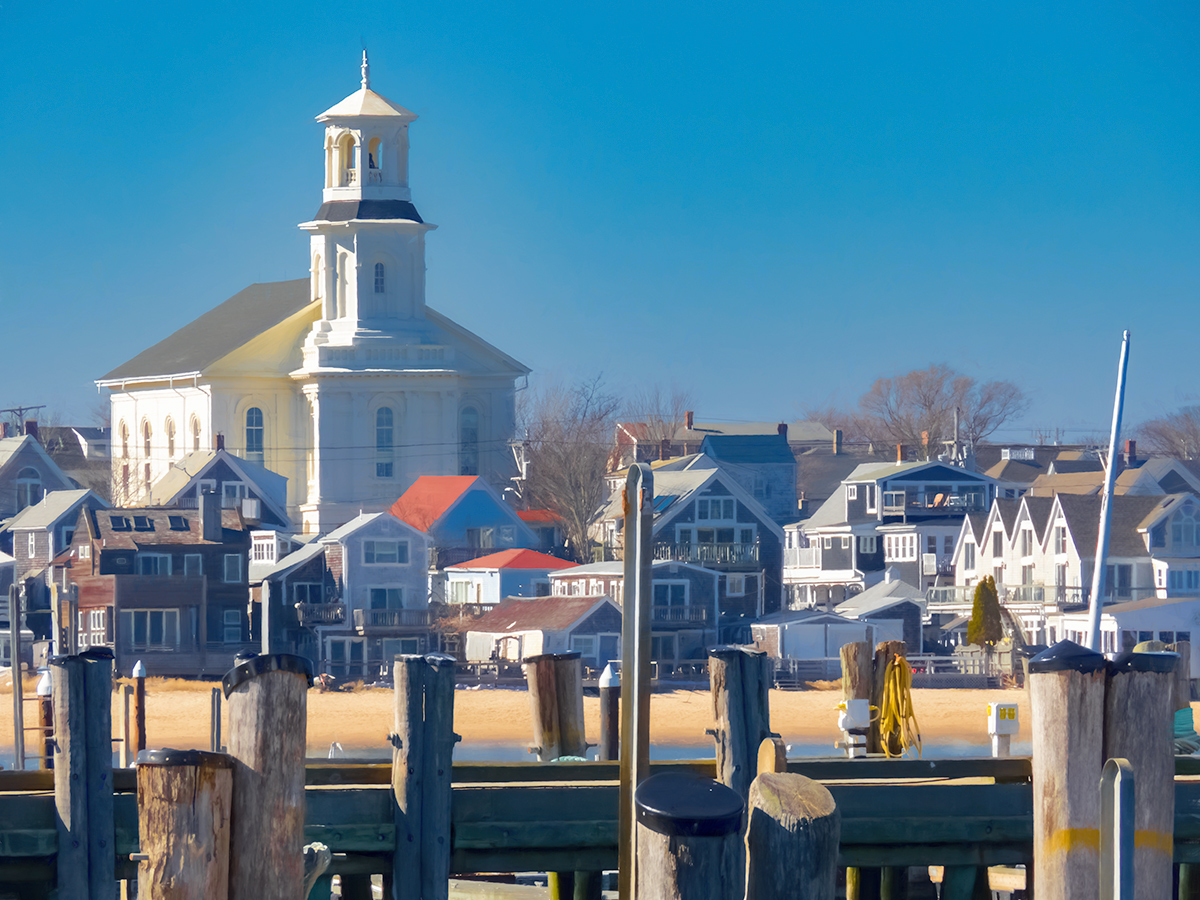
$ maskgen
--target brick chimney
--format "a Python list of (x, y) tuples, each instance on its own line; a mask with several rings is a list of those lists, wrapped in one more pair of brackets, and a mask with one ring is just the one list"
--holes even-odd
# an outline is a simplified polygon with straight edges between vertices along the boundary
[(201, 536), (204, 541), (220, 542), (223, 536), (222, 525), (222, 515), (221, 496), (214, 491), (201, 492), (200, 503)]
[(685, 411), (685, 428), (692, 431), (694, 424), (694, 415), (693, 411)]
[(215, 449), (219, 451), (225, 449), (225, 441), (223, 433), (217, 433), (215, 436)]
[(839, 455), (842, 451), (843, 433), (841, 429), (835, 429), (833, 432), (833, 438), (832, 451), (834, 455)]
[(32, 437), (40, 443), (38, 424), (36, 420), (26, 420), (24, 424), (24, 430), (25, 434)]
[(786, 440), (788, 433), (788, 427), (787, 423), (779, 423), (777, 427), (777, 433), (783, 436)]
[(1137, 458), (1137, 453), (1136, 440), (1131, 439), (1127, 439), (1125, 443), (1125, 449), (1126, 465), (1129, 466), (1136, 462)]
[(667, 460), (671, 458), (671, 440), (668, 438), (663, 438), (660, 443), (659, 454), (659, 460)]
[(905, 445), (901, 443), (896, 444), (897, 456), (896, 462), (899, 464), (906, 462), (907, 449)]
[(8, 438), (10, 435), (10, 426), (8, 422), (0, 422), (0, 438)]

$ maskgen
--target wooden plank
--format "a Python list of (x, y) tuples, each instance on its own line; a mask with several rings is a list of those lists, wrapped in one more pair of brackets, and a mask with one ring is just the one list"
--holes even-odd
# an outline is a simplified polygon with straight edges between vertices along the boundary
[(568, 871), (574, 869), (588, 871), (614, 870), (619, 866), (616, 845), (610, 848), (555, 848), (516, 850), (455, 850), (451, 857), (451, 874), (456, 875), (493, 872)]
[(908, 846), (898, 845), (841, 845), (838, 860), (838, 866), (868, 868), (891, 866), (962, 865), (981, 866), (1026, 864), (1030, 858), (1032, 847), (1028, 842), (986, 844), (913, 844)]
[(595, 847), (615, 847), (617, 838), (617, 822), (613, 819), (608, 821), (594, 820), (564, 821), (535, 821), (523, 820), (480, 823), (464, 823), (455, 826), (454, 849), (476, 850), (499, 849), (509, 847), (528, 848)]
[[(305, 843), (320, 842), (326, 844), (333, 853), (358, 852), (381, 852), (392, 845), (395, 839), (395, 827), (388, 823), (363, 823), (365, 824), (306, 825), (304, 831)], [(386, 868), (390, 868), (390, 862)]]
[(842, 821), (842, 844), (891, 844), (910, 845), (914, 843), (914, 834), (920, 834), (920, 843), (958, 843), (965, 842), (988, 843), (1016, 841), (1032, 841), (1032, 816), (1012, 816), (1006, 817), (986, 816), (972, 817), (956, 816), (952, 819), (900, 816), (880, 816), (873, 818), (844, 817)]

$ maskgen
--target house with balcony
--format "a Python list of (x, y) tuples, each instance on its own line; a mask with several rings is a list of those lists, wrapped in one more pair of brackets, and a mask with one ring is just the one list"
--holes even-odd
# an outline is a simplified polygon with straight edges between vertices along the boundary
[[(780, 607), (782, 592), (783, 529), (735, 479), (703, 454), (678, 460), (653, 470), (653, 553), (655, 559), (691, 564), (723, 574), (728, 582), (729, 612), (743, 622)], [(591, 532), (611, 557), (624, 558), (624, 518), (622, 493), (618, 490), (601, 510)]]
[(447, 602), (445, 567), (472, 560), (493, 551), (538, 548), (541, 538), (501, 497), (489, 483), (478, 475), (457, 476), (422, 476), (389, 508), (392, 515), (428, 536), (430, 548), (427, 563), (430, 595), (435, 602)]
[(991, 477), (940, 461), (933, 462), (861, 463), (842, 483), (837, 491), (809, 518), (788, 528), (784, 577), (792, 607), (822, 606), (828, 609), (883, 579), (885, 569), (892, 568), (897, 579), (922, 589), (940, 583), (953, 583), (952, 558), (965, 516), (986, 511), (996, 496), (996, 482)]
[[(319, 669), (338, 677), (372, 679), (381, 675), (390, 676), (391, 664), (397, 653), (423, 653), (431, 649), (431, 617), (427, 570), (430, 536), (388, 513), (363, 514), (316, 541), (323, 549), (326, 583), (307, 592), (308, 608), (295, 608), (297, 580), (292, 581), (291, 603), (302, 626), (313, 630), (318, 639)], [(344, 607), (342, 622), (318, 621), (327, 611), (311, 608), (321, 603), (341, 603)], [(324, 591), (323, 601), (317, 594)]]
[[(239, 509), (221, 509), (219, 495), (205, 494), (199, 509), (121, 508), (81, 508), (69, 548), (55, 558), (55, 583), (74, 584), (78, 589), (77, 645), (81, 648), (100, 645), (113, 649), (117, 671), (128, 671), (135, 661), (143, 659), (150, 674), (183, 677), (220, 677), (232, 666), (236, 653), (258, 646), (250, 644), (249, 599), (247, 570), (250, 536)], [(65, 605), (59, 612), (60, 621), (71, 622)]]
[(219, 435), (217, 450), (198, 450), (187, 454), (173, 464), (167, 472), (153, 484), (150, 491), (151, 505), (174, 508), (197, 508), (203, 493), (211, 492), (220, 496), (222, 508), (241, 508), (244, 520), (262, 529), (291, 531), (293, 527), (287, 513), (287, 479), (257, 463), (238, 456), (224, 449), (223, 437)]
[[(723, 643), (740, 643), (748, 639), (741, 614), (744, 597), (744, 581), (734, 574), (734, 587), (741, 592), (731, 598), (728, 593), (730, 575), (694, 564), (658, 559), (652, 561), (651, 656), (655, 662), (671, 663), (706, 658), (708, 647)], [(609, 561), (589, 564), (550, 573), (551, 595), (557, 597), (608, 596), (623, 607), (624, 561)], [(720, 628), (723, 613), (725, 617), (724, 627)]]

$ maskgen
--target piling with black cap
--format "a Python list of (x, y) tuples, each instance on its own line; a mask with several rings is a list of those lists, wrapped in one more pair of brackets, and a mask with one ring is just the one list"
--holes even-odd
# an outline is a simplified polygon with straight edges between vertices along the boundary
[(1175, 652), (1138, 652), (1122, 653), (1110, 666), (1106, 681), (1103, 759), (1120, 758), (1128, 760), (1135, 774), (1135, 835), (1134, 867), (1138, 897), (1170, 897), (1173, 888), (1174, 774), (1174, 679), (1179, 657)]
[(138, 869), (138, 897), (147, 900), (227, 900), (229, 889), (229, 863), (233, 762), (227, 754), (177, 749), (142, 750), (137, 757), (137, 789), (139, 837), (142, 856)]
[(1033, 743), (1034, 879), (1039, 895), (1063, 900), (1092, 900), (1099, 895), (1100, 799), (1099, 785), (1104, 761), (1103, 740), (1107, 661), (1101, 654), (1069, 641), (1061, 641), (1034, 657), (1029, 664)]
[(307, 658), (286, 654), (240, 656), (221, 682), (228, 706), (229, 736), (228, 753), (234, 759), (229, 892), (229, 900), (294, 900), (302, 891), (305, 800), (306, 693), (312, 682), (312, 671)]
[(741, 797), (733, 790), (715, 781), (688, 773), (662, 773), (646, 779), (637, 788), (635, 794), (637, 863), (635, 896), (640, 900), (738, 900), (744, 893), (741, 830), (744, 807)]

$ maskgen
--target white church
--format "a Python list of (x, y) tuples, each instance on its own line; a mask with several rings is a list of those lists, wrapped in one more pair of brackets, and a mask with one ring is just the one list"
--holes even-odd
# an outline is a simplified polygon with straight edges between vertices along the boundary
[(114, 501), (130, 506), (148, 497), (149, 486), (188, 452), (213, 449), (220, 434), (226, 449), (288, 478), (288, 513), (307, 532), (327, 532), (364, 512), (384, 510), (420, 475), (480, 474), (496, 483), (510, 475), (516, 384), (530, 369), (425, 304), (425, 236), (434, 226), (423, 221), (412, 202), (408, 176), (409, 125), (417, 115), (371, 90), (365, 52), (361, 88), (316, 118), (325, 125), (322, 204), (313, 219), (298, 226), (310, 234), (310, 277), (293, 281), (254, 284), (99, 379), (97, 385), (110, 390)]

